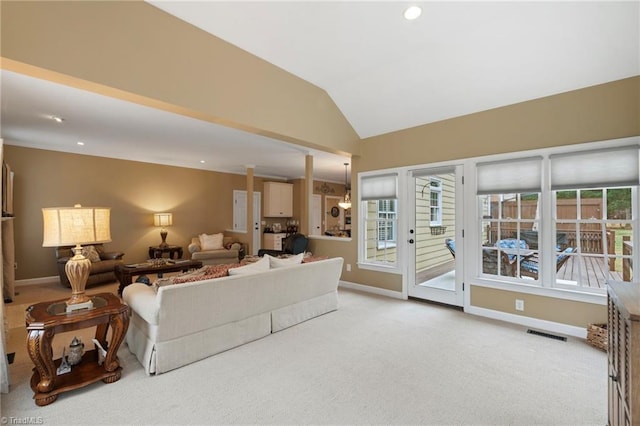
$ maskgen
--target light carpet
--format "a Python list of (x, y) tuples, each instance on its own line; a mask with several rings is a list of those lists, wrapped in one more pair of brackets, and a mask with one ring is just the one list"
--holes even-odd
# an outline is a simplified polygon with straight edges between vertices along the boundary
[[(565, 342), (528, 334), (522, 327), (465, 314), (456, 310), (417, 301), (404, 301), (340, 289), (338, 310), (237, 348), (158, 376), (146, 376), (142, 367), (123, 342), (118, 354), (124, 370), (121, 380), (112, 384), (96, 383), (82, 389), (62, 394), (52, 405), (36, 407), (28, 384), (32, 366), (25, 349), (10, 367), (11, 383), (10, 393), (1, 396), (2, 417), (17, 419), (34, 417), (44, 424), (414, 424), (517, 425), (606, 425), (607, 395), (607, 355), (574, 337)], [(64, 336), (54, 351), (70, 341), (72, 336)], [(23, 329), (13, 328), (10, 344)]]

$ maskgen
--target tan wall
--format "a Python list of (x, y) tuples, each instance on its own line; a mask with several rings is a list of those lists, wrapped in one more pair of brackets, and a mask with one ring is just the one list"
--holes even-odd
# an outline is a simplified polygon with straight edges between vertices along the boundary
[[(566, 324), (584, 328), (590, 323), (607, 323), (607, 306), (559, 299), (522, 293), (494, 289), (485, 287), (471, 286), (471, 305), (502, 312)], [(524, 311), (515, 311), (515, 299), (520, 299), (524, 301)]]
[(640, 77), (635, 77), (499, 108), (366, 139), (362, 143), (358, 172), (388, 168), (432, 163), (480, 156), (635, 136), (640, 134)]
[(325, 91), (283, 70), (142, 1), (27, 1), (2, 1), (1, 6), (1, 51), (4, 68), (175, 112), (328, 151), (349, 153), (358, 151), (358, 136)]
[[(14, 195), (16, 260), (18, 264), (16, 280), (57, 275), (53, 248), (42, 248), (42, 207), (69, 206), (79, 203), (88, 206), (103, 206), (111, 208), (111, 225), (112, 241), (106, 248), (125, 252), (125, 262), (138, 262), (147, 258), (148, 246), (157, 244), (161, 241), (158, 228), (153, 226), (152, 212), (169, 211), (173, 213), (174, 225), (168, 228), (167, 243), (184, 246), (185, 256), (189, 255), (186, 249), (192, 237), (204, 232), (213, 233), (232, 228), (233, 206), (233, 189), (246, 190), (246, 176), (112, 159), (9, 146), (5, 140), (5, 160), (15, 172)], [(255, 178), (255, 189), (262, 192), (262, 179)], [(229, 233), (243, 241), (247, 242), (247, 234)]]

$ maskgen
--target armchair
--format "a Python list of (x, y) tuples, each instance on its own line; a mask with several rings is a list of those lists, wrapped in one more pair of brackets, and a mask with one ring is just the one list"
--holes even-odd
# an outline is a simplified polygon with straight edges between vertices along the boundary
[[(221, 233), (209, 235), (205, 234), (192, 238), (191, 242), (188, 247), (192, 260), (199, 260), (205, 265), (213, 265), (237, 263), (244, 258), (246, 251), (246, 244), (238, 241), (234, 238), (225, 236)], [(212, 247), (204, 245), (201, 236), (217, 238), (219, 245)]]
[(283, 250), (281, 251), (277, 250), (261, 249), (258, 252), (258, 256), (262, 257), (265, 254), (276, 257), (280, 255), (286, 254), (290, 254), (294, 255), (298, 254), (303, 253), (307, 250), (309, 240), (306, 236), (302, 234), (297, 233), (291, 235), (282, 240), (283, 246)]
[[(86, 287), (90, 287), (99, 284), (110, 283), (117, 281), (114, 270), (116, 266), (123, 263), (124, 252), (106, 252), (102, 244), (95, 244), (83, 247), (83, 253), (91, 262), (91, 268)], [(60, 279), (62, 285), (70, 288), (71, 286), (65, 271), (65, 266), (68, 260), (74, 255), (73, 250), (73, 246), (63, 246), (55, 248), (55, 253), (57, 261), (57, 267)]]

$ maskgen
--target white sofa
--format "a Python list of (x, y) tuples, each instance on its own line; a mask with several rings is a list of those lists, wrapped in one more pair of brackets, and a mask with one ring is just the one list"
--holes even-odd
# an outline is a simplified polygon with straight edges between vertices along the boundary
[(126, 340), (129, 349), (143, 365), (147, 374), (160, 374), (252, 341), (320, 315), (338, 309), (337, 290), (343, 262), (341, 257), (290, 266), (274, 268), (261, 272), (158, 287), (157, 292), (153, 287), (140, 283), (131, 284), (124, 289), (123, 300), (133, 309)]

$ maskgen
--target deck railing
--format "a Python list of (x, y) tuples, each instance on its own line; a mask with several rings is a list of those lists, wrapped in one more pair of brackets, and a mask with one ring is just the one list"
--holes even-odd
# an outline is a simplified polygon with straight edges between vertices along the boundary
[[(631, 281), (632, 275), (632, 258), (623, 258), (622, 263), (622, 267), (623, 281), (627, 282)], [(627, 255), (631, 256), (633, 250), (633, 246), (630, 240), (630, 236), (623, 236), (622, 239), (623, 242), (622, 247), (623, 255)]]

